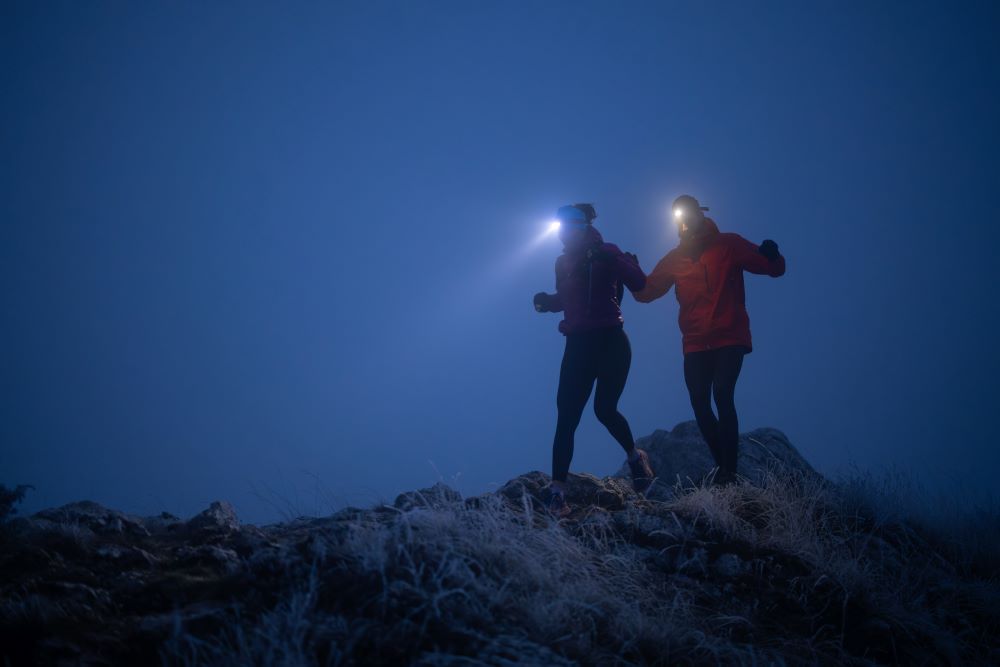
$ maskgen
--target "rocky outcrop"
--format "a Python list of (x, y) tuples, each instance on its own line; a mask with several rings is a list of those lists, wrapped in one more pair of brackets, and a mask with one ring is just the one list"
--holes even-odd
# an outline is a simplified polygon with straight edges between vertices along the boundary
[(285, 664), (544, 665), (664, 664), (988, 664), (1000, 657), (1000, 588), (996, 583), (996, 549), (976, 560), (910, 523), (888, 522), (817, 475), (779, 431), (764, 428), (741, 436), (744, 482), (718, 489), (693, 483), (710, 468), (707, 449), (690, 422), (641, 440), (661, 475), (675, 481), (644, 497), (635, 493), (626, 477), (571, 474), (566, 489), (572, 512), (560, 521), (545, 512), (546, 473), (522, 474), (492, 493), (467, 498), (443, 484), (399, 495), (392, 505), (343, 509), (328, 517), (305, 517), (268, 527), (243, 524), (230, 504), (218, 501), (188, 521), (168, 514), (139, 518), (87, 502), (75, 503), (0, 524), (0, 664)]
[[(568, 478), (565, 487), (566, 500), (572, 505), (579, 508), (595, 508), (607, 510), (622, 510), (630, 500), (634, 500), (638, 497), (632, 489), (631, 482), (616, 478), (599, 478), (586, 473), (571, 473)], [(509, 481), (498, 490), (498, 494), (516, 506), (528, 499), (534, 504), (544, 506), (546, 499), (545, 490), (550, 480), (550, 476), (538, 471), (533, 471)]]
[[(636, 445), (649, 453), (652, 465), (657, 476), (656, 481), (646, 494), (649, 498), (664, 499), (671, 497), (675, 485), (686, 486), (702, 484), (715, 465), (708, 447), (694, 420), (680, 423), (672, 431), (656, 430), (653, 434), (638, 439)], [(781, 470), (816, 478), (820, 476), (790, 442), (782, 431), (772, 428), (760, 428), (740, 435), (738, 449), (738, 474), (754, 484), (760, 484), (769, 471)], [(624, 463), (614, 476), (626, 478), (630, 476), (628, 465)]]
[(446, 506), (450, 504), (462, 502), (462, 496), (456, 491), (439, 481), (434, 486), (416, 491), (405, 492), (398, 495), (393, 504), (396, 509), (407, 510), (420, 507), (427, 508), (433, 508)]
[(40, 529), (49, 526), (75, 526), (82, 530), (103, 536), (126, 535), (141, 537), (149, 534), (141, 519), (115, 510), (108, 509), (92, 501), (82, 501), (38, 512), (32, 518), (33, 524)]
[(239, 531), (240, 525), (235, 509), (230, 503), (223, 501), (215, 501), (205, 510), (191, 519), (186, 526), (188, 530), (196, 532), (217, 533), (229, 533)]

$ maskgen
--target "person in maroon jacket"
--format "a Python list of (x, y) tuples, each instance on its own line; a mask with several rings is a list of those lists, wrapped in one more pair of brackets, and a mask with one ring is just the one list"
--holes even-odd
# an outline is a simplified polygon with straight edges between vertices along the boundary
[(634, 291), (643, 290), (646, 280), (634, 255), (624, 253), (614, 244), (606, 243), (592, 223), (597, 213), (589, 203), (561, 207), (557, 214), (560, 223), (559, 234), (565, 249), (555, 262), (556, 294), (540, 292), (533, 297), (537, 312), (564, 312), (564, 318), (559, 325), (559, 331), (567, 337), (557, 392), (557, 425), (553, 443), (552, 482), (549, 491), (549, 509), (560, 515), (567, 513), (564, 488), (574, 448), (574, 434), (596, 381), (595, 414), (626, 452), (632, 473), (634, 488), (641, 493), (652, 483), (653, 474), (646, 452), (635, 447), (634, 439), (628, 423), (617, 407), (627, 379), (631, 361), (630, 343), (624, 331), (620, 305), (625, 286)]
[[(640, 302), (650, 302), (664, 295), (673, 285), (680, 307), (678, 320), (682, 335), (685, 380), (699, 428), (709, 447), (718, 468), (713, 480), (717, 484), (729, 484), (735, 481), (738, 455), (738, 420), (735, 404), (735, 387), (745, 355), (752, 350), (749, 318), (745, 307), (744, 272), (780, 277), (785, 271), (785, 260), (774, 241), (766, 239), (759, 247), (735, 233), (721, 233), (713, 220), (704, 216), (706, 210), (693, 196), (682, 195), (674, 201), (673, 210), (680, 238), (679, 244), (660, 261), (649, 275), (642, 290), (633, 290), (633, 297)], [(712, 411), (711, 400), (714, 393), (718, 417)]]

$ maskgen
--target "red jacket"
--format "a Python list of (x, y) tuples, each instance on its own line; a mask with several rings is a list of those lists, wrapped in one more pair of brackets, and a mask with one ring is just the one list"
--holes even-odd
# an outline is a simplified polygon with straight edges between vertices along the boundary
[(712, 219), (706, 218), (702, 233), (693, 238), (684, 240), (661, 260), (648, 276), (645, 288), (632, 294), (638, 302), (650, 302), (664, 295), (673, 285), (680, 308), (678, 317), (684, 354), (732, 345), (740, 345), (752, 349), (749, 319), (746, 309), (743, 271), (777, 277), (785, 273), (785, 258), (779, 255), (773, 262), (759, 253), (758, 246), (734, 233), (721, 233)]

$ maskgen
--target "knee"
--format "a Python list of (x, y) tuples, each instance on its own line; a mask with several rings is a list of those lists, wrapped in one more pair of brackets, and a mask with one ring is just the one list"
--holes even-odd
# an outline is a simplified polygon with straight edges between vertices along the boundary
[(568, 408), (560, 406), (557, 413), (557, 430), (572, 430), (576, 428), (579, 423), (582, 416), (582, 411), (574, 406)]
[(718, 389), (713, 392), (716, 405), (720, 412), (735, 412), (735, 399), (733, 391), (723, 390), (718, 390)]
[(710, 394), (696, 395), (692, 394), (690, 397), (690, 401), (693, 409), (696, 415), (701, 415), (713, 412), (712, 411)]
[(602, 424), (606, 425), (615, 422), (618, 416), (618, 412), (615, 405), (608, 404), (599, 402), (595, 402), (594, 411), (597, 418)]

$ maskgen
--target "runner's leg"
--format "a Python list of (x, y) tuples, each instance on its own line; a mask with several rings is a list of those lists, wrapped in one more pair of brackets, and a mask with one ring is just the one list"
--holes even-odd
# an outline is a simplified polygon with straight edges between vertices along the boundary
[(711, 405), (712, 383), (715, 373), (715, 350), (692, 352), (684, 355), (684, 375), (696, 421), (717, 466), (721, 469), (725, 464), (718, 446), (718, 432), (719, 424)]
[(594, 359), (592, 337), (585, 333), (566, 336), (566, 345), (561, 366), (557, 398), (557, 426), (553, 444), (552, 463), (552, 479), (558, 482), (565, 482), (574, 450), (574, 434), (592, 390), (596, 375), (596, 365)]
[(623, 329), (615, 328), (603, 333), (603, 342), (598, 360), (597, 385), (594, 406), (595, 413), (598, 419), (607, 429), (628, 455), (632, 452), (635, 446), (633, 434), (626, 419), (618, 410), (618, 403), (626, 384), (631, 362), (631, 349), (629, 340)]
[(735, 403), (735, 388), (741, 370), (746, 349), (739, 346), (729, 346), (718, 349), (713, 380), (713, 392), (718, 415), (718, 445), (722, 458), (720, 468), (729, 473), (735, 474), (737, 465), (739, 430), (738, 419)]

